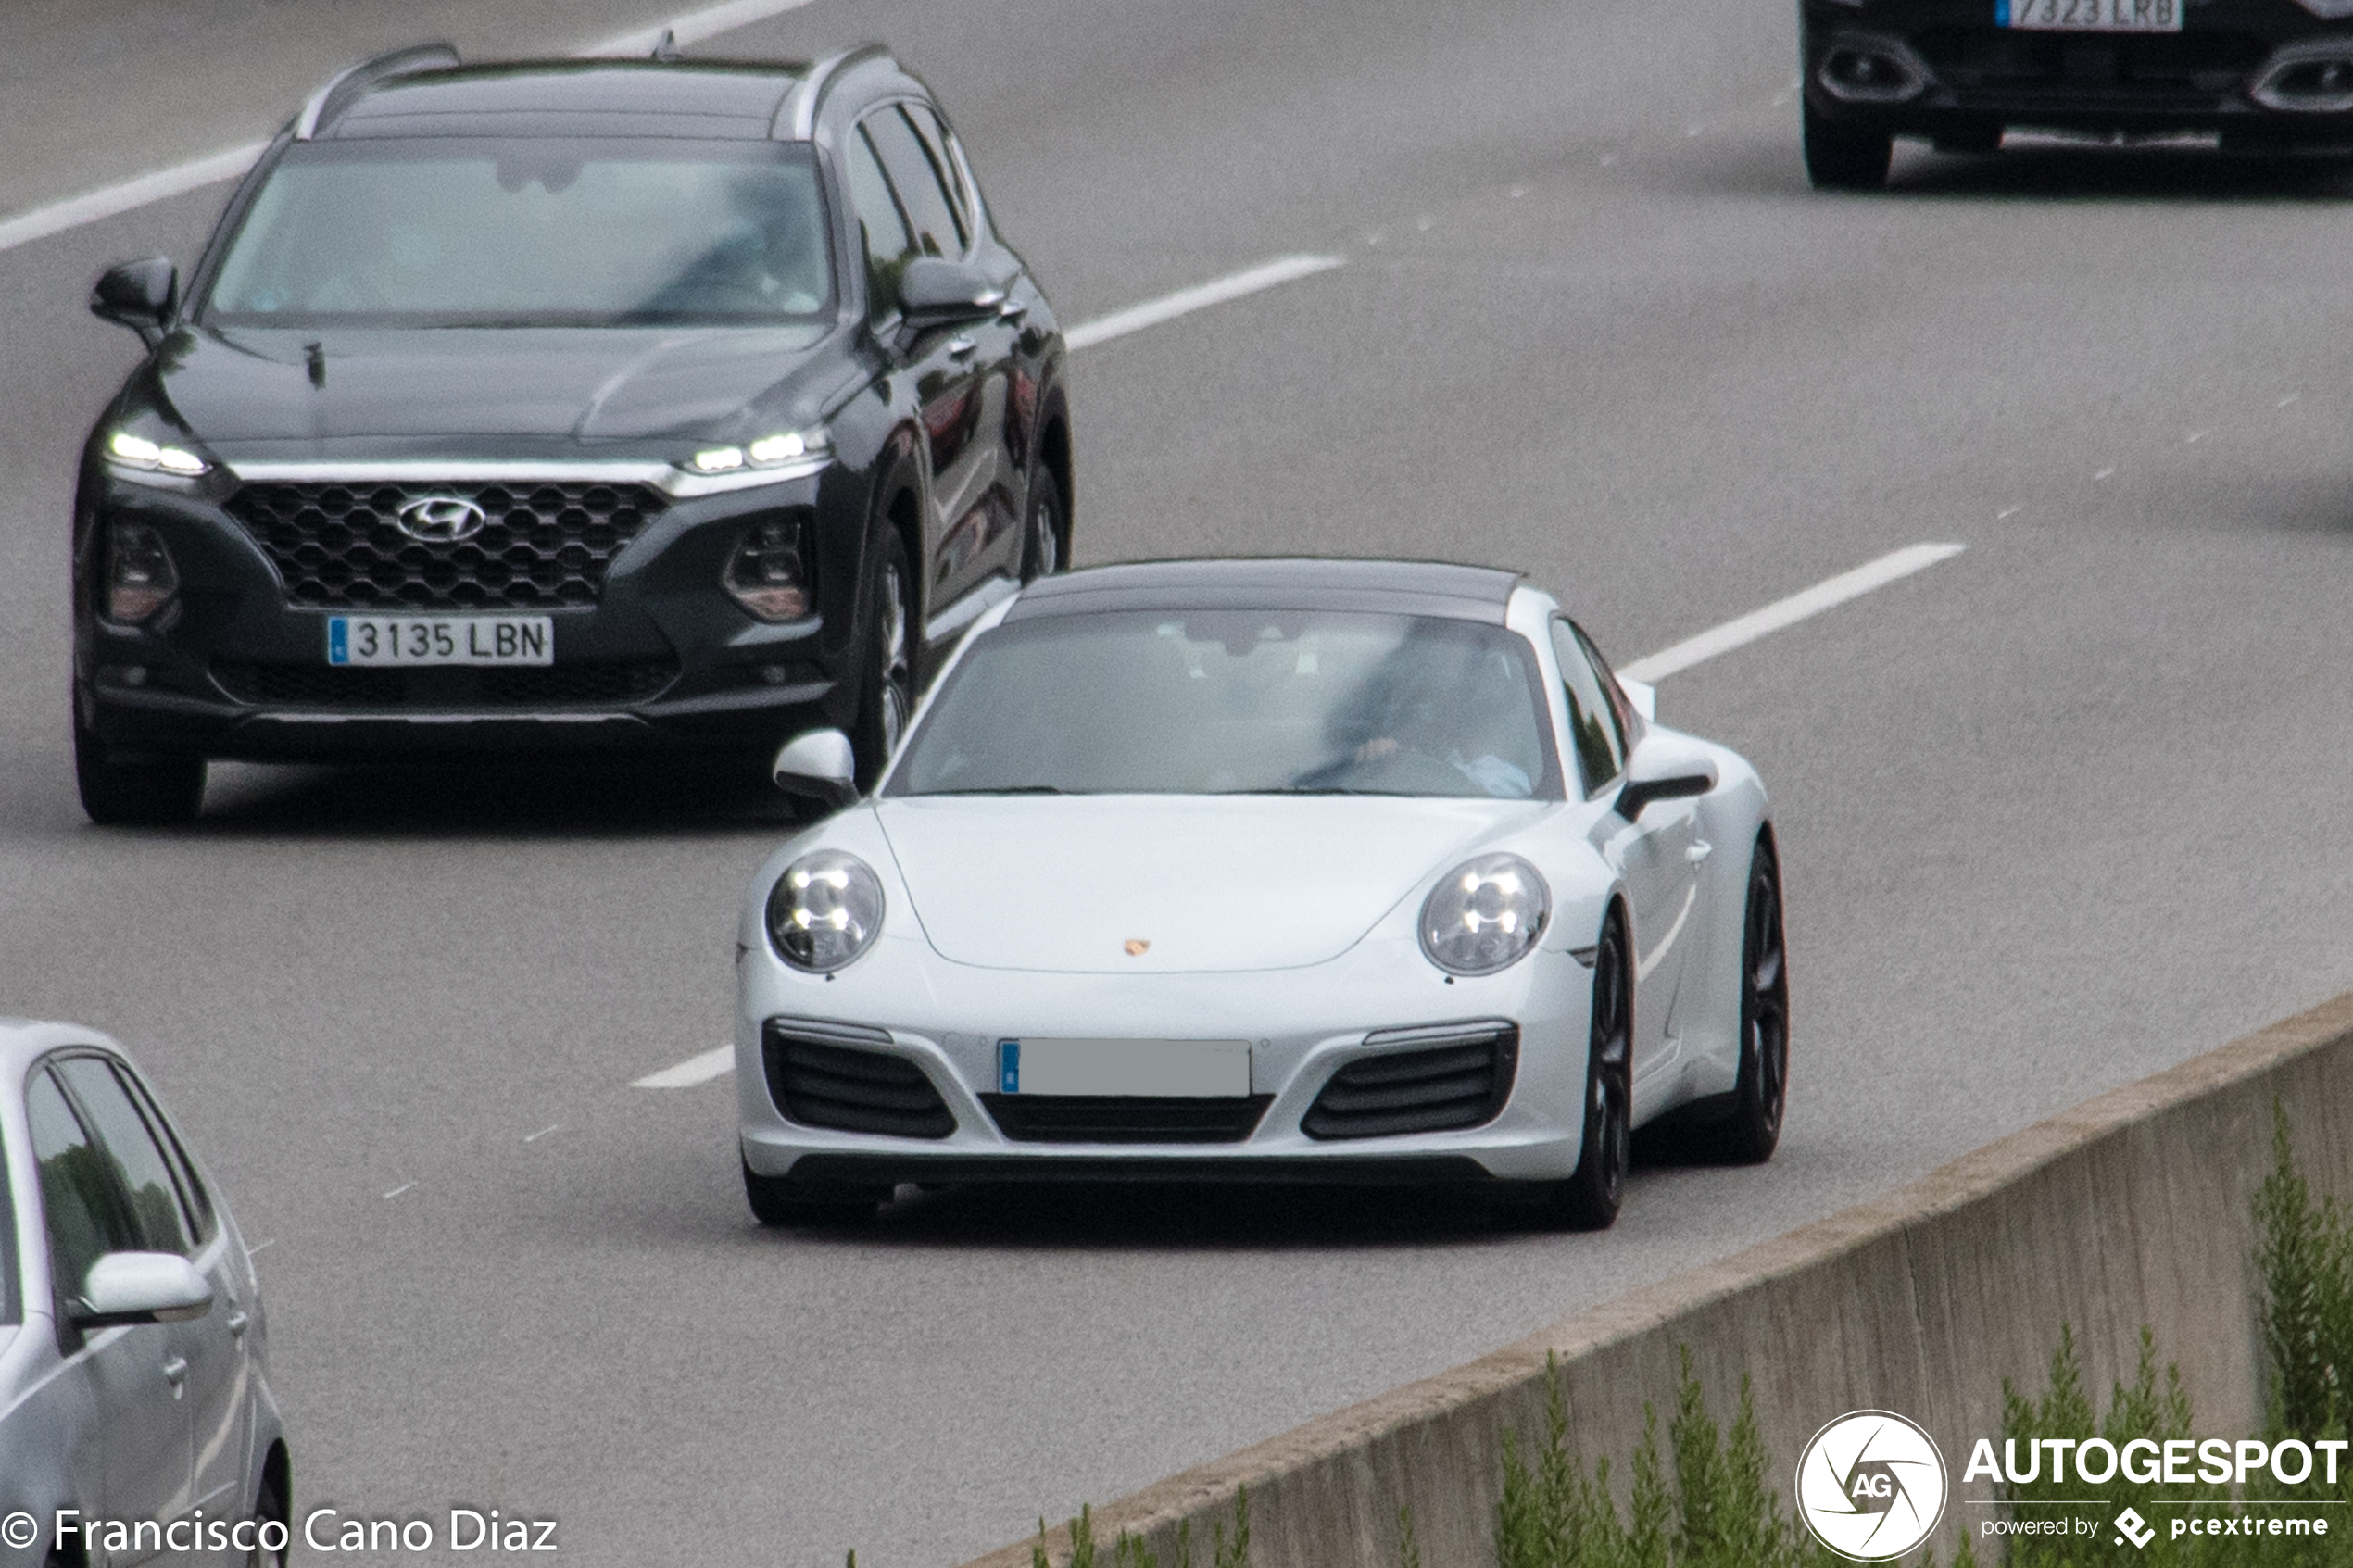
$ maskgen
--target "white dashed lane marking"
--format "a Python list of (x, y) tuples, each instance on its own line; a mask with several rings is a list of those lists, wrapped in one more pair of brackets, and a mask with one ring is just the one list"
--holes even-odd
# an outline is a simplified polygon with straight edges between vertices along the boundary
[(1625, 666), (1622, 672), (1631, 679), (1651, 684), (1737, 648), (1961, 553), (1966, 546), (1958, 544), (1919, 544), (1903, 548)]
[(1345, 257), (1297, 254), (1278, 258), (1068, 328), (1064, 334), (1067, 346), (1073, 351), (1120, 337), (1197, 311), (1345, 265)]
[(649, 1089), (669, 1089), (693, 1086), (727, 1074), (732, 1071), (735, 1047), (730, 1044), (696, 1056), (675, 1065), (635, 1080), (632, 1086)]

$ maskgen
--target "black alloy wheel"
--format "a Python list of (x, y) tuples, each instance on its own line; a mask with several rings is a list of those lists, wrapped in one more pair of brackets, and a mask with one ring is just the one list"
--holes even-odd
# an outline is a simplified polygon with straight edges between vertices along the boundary
[(1579, 1163), (1559, 1195), (1559, 1221), (1569, 1229), (1600, 1231), (1612, 1225), (1620, 1209), (1630, 1159), (1631, 976), (1621, 916), (1614, 909), (1604, 923), (1595, 955), (1583, 1135)]
[(1058, 483), (1051, 470), (1041, 467), (1031, 483), (1021, 577), (1025, 583), (1064, 570), (1063, 503)]
[(1874, 191), (1885, 188), (1892, 159), (1893, 133), (1882, 127), (1842, 121), (1824, 116), (1809, 99), (1801, 97), (1804, 160), (1811, 182), (1817, 189)]
[(170, 826), (195, 822), (201, 807), (207, 764), (203, 757), (168, 756), (130, 759), (118, 756), (82, 724), (77, 704), (72, 734), (78, 791), (86, 814), (93, 822), (103, 826)]
[(1731, 1113), (1709, 1131), (1717, 1156), (1732, 1163), (1760, 1163), (1770, 1159), (1777, 1146), (1786, 1104), (1789, 1035), (1789, 1002), (1782, 908), (1776, 848), (1769, 829), (1761, 832), (1753, 854), (1746, 897), (1742, 960), (1741, 1056)]
[(749, 1207), (759, 1223), (767, 1228), (809, 1227), (852, 1224), (869, 1219), (892, 1196), (888, 1189), (797, 1180), (791, 1176), (773, 1177), (757, 1174), (744, 1162), (743, 1180)]
[(906, 729), (915, 701), (914, 633), (908, 559), (896, 530), (885, 532), (873, 575), (866, 622), (868, 644), (859, 721), (853, 739), (860, 789), (872, 789)]

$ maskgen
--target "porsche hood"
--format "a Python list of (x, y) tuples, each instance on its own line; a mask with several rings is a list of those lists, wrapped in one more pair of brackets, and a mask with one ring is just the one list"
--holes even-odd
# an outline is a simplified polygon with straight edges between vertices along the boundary
[(1541, 804), (1444, 797), (887, 797), (875, 808), (920, 922), (935, 950), (955, 962), (1004, 970), (1104, 973), (1259, 971), (1301, 967), (1338, 958), (1420, 885), (1491, 839), (1541, 812)]

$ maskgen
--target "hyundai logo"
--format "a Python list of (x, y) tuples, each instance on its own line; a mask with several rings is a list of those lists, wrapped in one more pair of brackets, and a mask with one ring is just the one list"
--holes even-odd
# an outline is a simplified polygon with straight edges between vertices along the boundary
[(395, 521), (402, 533), (420, 542), (434, 544), (456, 543), (472, 537), (487, 524), (487, 515), (481, 507), (463, 497), (446, 495), (431, 495), (410, 501), (399, 508)]

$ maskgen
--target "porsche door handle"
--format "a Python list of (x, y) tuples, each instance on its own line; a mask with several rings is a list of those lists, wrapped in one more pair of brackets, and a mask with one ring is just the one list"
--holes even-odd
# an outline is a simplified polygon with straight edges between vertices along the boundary
[(1687, 848), (1686, 857), (1688, 863), (1696, 866), (1704, 862), (1712, 853), (1712, 844), (1704, 840), (1698, 840)]
[(176, 1389), (183, 1385), (188, 1372), (188, 1362), (185, 1358), (175, 1356), (163, 1364), (162, 1371), (165, 1377)]
[(975, 340), (967, 336), (959, 336), (950, 340), (946, 346), (947, 351), (950, 358), (958, 359), (967, 358), (975, 353), (977, 345)]

